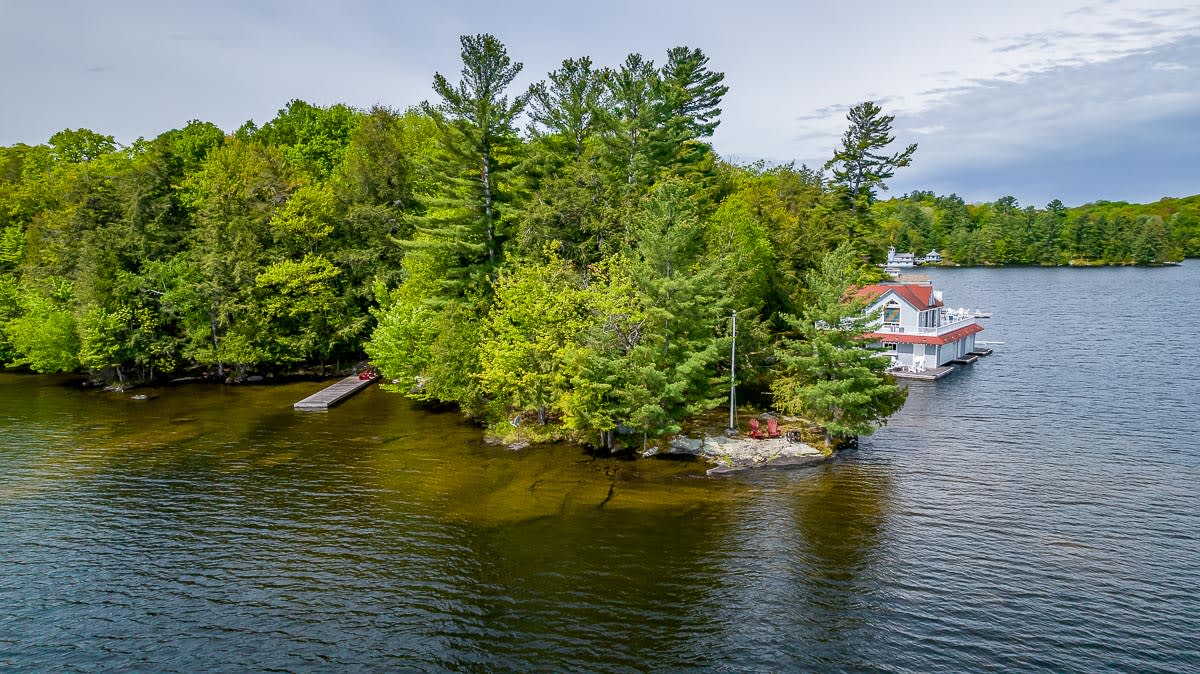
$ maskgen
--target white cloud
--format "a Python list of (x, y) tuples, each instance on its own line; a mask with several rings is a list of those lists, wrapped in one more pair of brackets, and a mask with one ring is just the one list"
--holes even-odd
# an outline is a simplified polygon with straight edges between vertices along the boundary
[[(840, 90), (840, 99), (819, 101), (807, 112), (801, 112), (793, 122), (804, 131), (791, 136), (814, 140), (795, 144), (798, 157), (825, 156), (833, 142), (818, 143), (821, 134), (833, 140), (845, 125), (844, 113), (853, 103), (873, 98), (864, 91), (877, 90), (890, 99), (884, 110), (900, 119), (915, 117), (972, 92), (993, 91), (1062, 69), (1086, 69), (1162, 48), (1200, 32), (1200, 5), (1169, 0), (1162, 2), (1099, 3), (1081, 6), (1075, 2), (1005, 3), (1005, 16), (983, 14), (973, 21), (959, 15), (946, 22), (931, 22), (933, 34), (912, 33), (912, 44), (905, 43), (906, 53), (885, 56), (891, 60), (872, 63), (848, 81), (856, 88)], [(944, 130), (953, 135), (961, 130), (950, 126)], [(1038, 25), (1038, 31), (1028, 31), (1028, 25)], [(970, 10), (986, 12), (972, 3)]]

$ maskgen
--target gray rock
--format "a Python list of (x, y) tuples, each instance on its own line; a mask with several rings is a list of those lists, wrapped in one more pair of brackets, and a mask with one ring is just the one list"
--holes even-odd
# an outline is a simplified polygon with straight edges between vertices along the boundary
[(701, 438), (691, 438), (685, 436), (675, 438), (670, 445), (669, 453), (676, 454), (688, 454), (696, 456), (700, 456), (704, 454), (704, 449), (705, 441)]

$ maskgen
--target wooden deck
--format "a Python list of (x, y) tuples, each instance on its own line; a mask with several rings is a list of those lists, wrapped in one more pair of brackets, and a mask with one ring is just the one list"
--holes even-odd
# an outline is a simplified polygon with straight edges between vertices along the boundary
[(357, 374), (342, 379), (314, 394), (309, 396), (294, 404), (295, 410), (310, 411), (324, 411), (350, 397), (374, 383), (376, 379), (360, 379)]
[(976, 356), (981, 357), (990, 355), (993, 353), (993, 349), (987, 348), (978, 348), (968, 353), (968, 355)]
[(953, 359), (949, 362), (957, 364), (969, 365), (974, 363), (979, 360), (980, 356), (973, 354), (968, 354), (960, 358)]
[(947, 365), (935, 368), (930, 368), (920, 372), (898, 371), (891, 371), (892, 374), (901, 379), (908, 379), (930, 381), (939, 379), (953, 372), (955, 368), (951, 365)]

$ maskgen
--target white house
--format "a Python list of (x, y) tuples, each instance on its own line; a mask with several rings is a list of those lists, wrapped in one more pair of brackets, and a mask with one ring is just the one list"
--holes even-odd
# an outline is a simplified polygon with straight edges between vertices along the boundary
[(888, 254), (886, 266), (891, 267), (911, 267), (915, 266), (915, 256), (911, 253), (897, 253), (894, 246), (888, 248)]
[(930, 263), (941, 263), (943, 259), (942, 255), (935, 249), (929, 252), (925, 257), (924, 255), (924, 261)]
[(856, 296), (870, 301), (867, 312), (880, 312), (880, 319), (872, 331), (863, 336), (875, 344), (894, 352), (893, 358), (899, 366), (916, 371), (942, 366), (975, 350), (975, 335), (983, 329), (976, 318), (967, 311), (944, 308), (941, 292), (935, 290), (929, 281), (915, 282), (886, 282), (863, 287), (856, 292)]

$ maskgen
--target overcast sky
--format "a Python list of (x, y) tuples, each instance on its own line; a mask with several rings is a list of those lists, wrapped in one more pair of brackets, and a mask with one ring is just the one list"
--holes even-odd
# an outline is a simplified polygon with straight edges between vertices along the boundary
[(895, 115), (898, 143), (919, 142), (915, 163), (892, 179), (892, 193), (926, 188), (980, 202), (1009, 194), (1038, 207), (1056, 197), (1071, 205), (1102, 199), (1140, 201), (1200, 193), (1200, 2), (1171, 0), (1124, 1), (1012, 0), (985, 4), (960, 0), (821, 2), (607, 0), (603, 2), (480, 1), (398, 2), (225, 1), (68, 2), (0, 0), (0, 145), (45, 142), (57, 129), (87, 127), (126, 142), (203, 119), (231, 132), (248, 119), (265, 123), (293, 97), (319, 104), (407, 107), (432, 96), (430, 85), (435, 70), (457, 80), (459, 34), (494, 33), (526, 68), (517, 84), (523, 90), (567, 58), (588, 55), (599, 65), (616, 65), (631, 51), (660, 62), (669, 46), (701, 47), (730, 87), (714, 146), (721, 155), (739, 161), (762, 159), (820, 165), (834, 152), (850, 105), (870, 98)]

